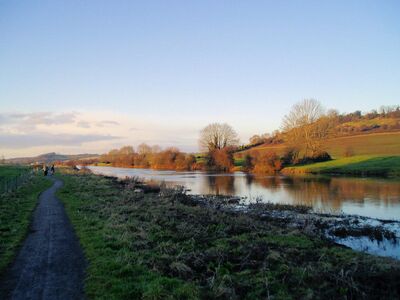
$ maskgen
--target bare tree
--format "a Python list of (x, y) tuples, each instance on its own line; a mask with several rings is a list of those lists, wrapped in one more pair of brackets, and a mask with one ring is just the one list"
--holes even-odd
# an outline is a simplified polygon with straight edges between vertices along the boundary
[(152, 146), (151, 147), (151, 152), (153, 153), (157, 153), (161, 152), (162, 149), (161, 148), (159, 145), (154, 145)]
[(324, 109), (320, 103), (320, 102), (314, 99), (306, 99), (294, 105), (288, 115), (284, 117), (282, 129), (284, 130), (286, 139), (290, 146), (304, 148), (304, 156), (307, 156), (310, 151), (312, 156), (313, 156), (322, 150), (322, 141), (327, 138), (333, 125), (332, 118), (329, 116), (324, 115)]
[(253, 135), (251, 138), (250, 136), (249, 143), (252, 145), (258, 144), (263, 142), (263, 140), (261, 136), (256, 134), (257, 135)]
[(212, 151), (218, 149), (222, 149), (228, 147), (236, 146), (239, 142), (238, 136), (235, 130), (231, 126), (226, 123), (220, 124), (222, 123), (212, 123), (207, 126), (201, 130), (200, 135), (199, 144), (202, 151)]
[(138, 144), (137, 151), (140, 155), (142, 155), (147, 154), (152, 152), (152, 147), (146, 144), (147, 143), (143, 143), (139, 145)]
[(283, 131), (287, 131), (291, 129), (311, 124), (320, 118), (324, 114), (324, 110), (320, 102), (314, 99), (304, 99), (304, 100), (294, 105), (288, 115), (285, 116), (283, 122)]
[(119, 154), (122, 155), (130, 155), (134, 153), (134, 150), (132, 146), (126, 146), (122, 147), (119, 151)]

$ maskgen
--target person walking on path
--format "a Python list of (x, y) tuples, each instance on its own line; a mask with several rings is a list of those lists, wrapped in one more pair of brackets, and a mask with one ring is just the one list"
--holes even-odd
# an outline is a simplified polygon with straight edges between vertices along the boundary
[(43, 164), (43, 172), (44, 176), (47, 176), (48, 172), (48, 168), (46, 164)]

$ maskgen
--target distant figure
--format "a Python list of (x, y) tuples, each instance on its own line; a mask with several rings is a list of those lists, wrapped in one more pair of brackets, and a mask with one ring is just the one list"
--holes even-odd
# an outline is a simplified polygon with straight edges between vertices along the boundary
[(54, 163), (51, 168), (51, 174), (52, 176), (55, 172), (55, 170)]
[(44, 176), (47, 176), (48, 174), (48, 168), (44, 163), (43, 168)]

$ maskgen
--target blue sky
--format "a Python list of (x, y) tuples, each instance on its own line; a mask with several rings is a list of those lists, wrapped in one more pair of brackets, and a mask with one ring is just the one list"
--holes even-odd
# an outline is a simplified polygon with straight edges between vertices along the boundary
[[(158, 143), (165, 146), (176, 144), (184, 150), (197, 150), (197, 132), (210, 122), (229, 122), (238, 132), (243, 142), (253, 133), (261, 133), (278, 129), (283, 116), (295, 102), (305, 98), (317, 98), (328, 108), (335, 108), (342, 112), (358, 110), (367, 111), (382, 105), (400, 104), (400, 1), (0, 1), (0, 150), (0, 155), (13, 156), (52, 150), (68, 153), (93, 151), (100, 152), (128, 143), (135, 145), (141, 142)], [(47, 135), (48, 146), (41, 146), (36, 143), (15, 143), (15, 139), (36, 135), (43, 138)], [(38, 121), (38, 115), (49, 119), (74, 113), (74, 118), (67, 123)], [(58, 142), (54, 135), (80, 135), (69, 143)], [(101, 127), (94, 125), (104, 121), (118, 122)], [(38, 123), (34, 126), (24, 126), (33, 120)], [(23, 118), (12, 118), (16, 114), (26, 114)]]

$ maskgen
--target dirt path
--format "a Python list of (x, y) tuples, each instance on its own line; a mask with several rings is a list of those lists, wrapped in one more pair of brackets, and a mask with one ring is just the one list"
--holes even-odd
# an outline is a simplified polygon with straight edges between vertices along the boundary
[(38, 205), (34, 213), (33, 219), (29, 233), (19, 253), (11, 267), (1, 280), (0, 285), (0, 299), (84, 299), (83, 286), (86, 262), (78, 241), (71, 224), (60, 201), (56, 198), (55, 193), (62, 185), (61, 181), (51, 178), (54, 182), (53, 186), (41, 194)]

